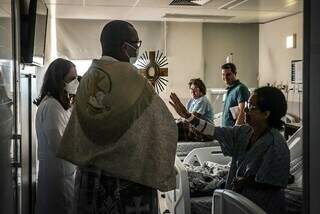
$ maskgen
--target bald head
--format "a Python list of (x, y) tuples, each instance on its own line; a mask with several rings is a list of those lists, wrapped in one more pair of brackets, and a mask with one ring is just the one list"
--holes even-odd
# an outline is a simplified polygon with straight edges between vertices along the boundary
[(113, 57), (121, 61), (128, 61), (127, 58), (126, 54), (123, 53), (124, 45), (127, 42), (134, 41), (138, 41), (139, 39), (136, 31), (133, 25), (125, 21), (118, 20), (114, 20), (106, 24), (103, 29), (100, 38), (100, 40), (102, 48), (102, 55), (112, 56)]

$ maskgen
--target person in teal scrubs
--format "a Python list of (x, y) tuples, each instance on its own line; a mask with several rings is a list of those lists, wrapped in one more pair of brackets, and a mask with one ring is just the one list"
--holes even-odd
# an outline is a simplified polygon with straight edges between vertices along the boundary
[(227, 63), (221, 66), (222, 72), (222, 78), (227, 86), (227, 92), (224, 98), (224, 105), (222, 117), (222, 122), (221, 127), (232, 127), (235, 125), (240, 125), (244, 124), (244, 116), (245, 102), (249, 99), (250, 93), (246, 85), (245, 85), (238, 80), (236, 76), (237, 72), (236, 67), (233, 63)]

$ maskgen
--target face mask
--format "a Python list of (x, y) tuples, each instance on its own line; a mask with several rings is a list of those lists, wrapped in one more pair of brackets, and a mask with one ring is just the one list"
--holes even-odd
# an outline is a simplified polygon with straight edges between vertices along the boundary
[(127, 55), (129, 59), (129, 63), (133, 65), (134, 64), (135, 64), (138, 58), (139, 52), (139, 48), (136, 48), (130, 44), (126, 42), (126, 44), (132, 48), (136, 51), (136, 56), (129, 56), (129, 55), (126, 50), (126, 55)]
[(79, 84), (79, 81), (76, 79), (75, 79), (70, 82), (65, 84), (65, 89), (64, 87), (65, 91), (66, 91), (70, 94), (71, 94), (75, 95), (77, 91), (77, 88)]
[(137, 57), (129, 57), (129, 63), (133, 65), (136, 63), (137, 59)]

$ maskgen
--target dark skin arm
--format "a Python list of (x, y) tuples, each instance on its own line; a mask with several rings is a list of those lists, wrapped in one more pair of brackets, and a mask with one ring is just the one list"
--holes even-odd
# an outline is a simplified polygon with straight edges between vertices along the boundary
[[(178, 97), (175, 93), (171, 93), (170, 97), (171, 99), (172, 100), (168, 102), (174, 107), (174, 108), (178, 114), (182, 117), (186, 119), (191, 116), (190, 112), (188, 112), (184, 105), (183, 105)], [(196, 112), (192, 112), (192, 114), (196, 117), (200, 118), (202, 115)]]
[(201, 118), (202, 115), (197, 112), (193, 112), (192, 114), (196, 117)]
[[(171, 93), (170, 98), (171, 99), (169, 102), (180, 116), (185, 119), (188, 119), (188, 121), (193, 127), (197, 127), (198, 131), (205, 135), (212, 136), (214, 128), (214, 125), (207, 122), (195, 116), (193, 118), (189, 118), (194, 114), (189, 113), (178, 97), (175, 93)], [(202, 121), (203, 125), (198, 127), (198, 126)]]
[(186, 119), (190, 117), (191, 116), (191, 112), (190, 114), (185, 107), (181, 102), (177, 95), (175, 93), (171, 93), (170, 95), (170, 99), (171, 99), (169, 102), (173, 107), (175, 110), (181, 117)]

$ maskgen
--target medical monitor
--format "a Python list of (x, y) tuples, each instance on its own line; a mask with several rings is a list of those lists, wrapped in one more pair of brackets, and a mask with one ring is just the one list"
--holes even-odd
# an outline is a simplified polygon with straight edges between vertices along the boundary
[(46, 5), (43, 0), (30, 0), (29, 9), (27, 14), (22, 14), (21, 17), (21, 62), (25, 64), (38, 65), (43, 65), (45, 56), (45, 49), (46, 37), (47, 25), (48, 9)]

